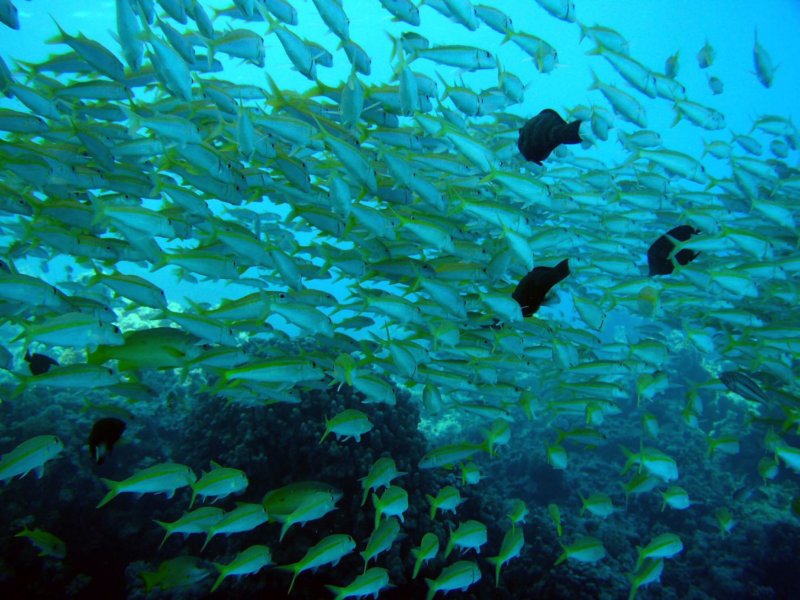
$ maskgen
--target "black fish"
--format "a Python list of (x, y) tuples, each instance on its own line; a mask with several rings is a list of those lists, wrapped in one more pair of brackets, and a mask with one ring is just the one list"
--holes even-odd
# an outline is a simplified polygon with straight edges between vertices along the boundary
[[(674, 228), (658, 238), (648, 249), (647, 256), (650, 276), (657, 275), (663, 275), (672, 273), (674, 269), (674, 264), (668, 257), (675, 247), (674, 243), (668, 238), (670, 237), (679, 241), (688, 241), (692, 236), (700, 233), (700, 231), (688, 225), (683, 225)], [(674, 259), (681, 265), (686, 265), (701, 253), (685, 248), (675, 254)]]
[(126, 427), (126, 423), (119, 419), (110, 417), (100, 419), (94, 423), (88, 439), (90, 455), (97, 464), (103, 464), (106, 456), (110, 454), (113, 446), (121, 437)]
[(547, 158), (554, 149), (561, 144), (577, 144), (583, 142), (578, 132), (582, 121), (577, 121), (567, 124), (559, 114), (551, 109), (545, 109), (536, 116), (528, 121), (519, 131), (518, 148), (525, 159), (541, 165), (543, 160)]
[(546, 295), (552, 287), (570, 274), (568, 259), (564, 259), (554, 267), (546, 267), (542, 266), (536, 267), (522, 278), (512, 294), (513, 299), (521, 306), (523, 316), (528, 317), (534, 314), (542, 304)]
[(27, 350), (24, 358), (27, 363), (28, 361), (30, 373), (35, 376), (48, 372), (51, 366), (59, 366), (58, 362), (52, 358), (46, 355), (38, 353), (30, 354)]

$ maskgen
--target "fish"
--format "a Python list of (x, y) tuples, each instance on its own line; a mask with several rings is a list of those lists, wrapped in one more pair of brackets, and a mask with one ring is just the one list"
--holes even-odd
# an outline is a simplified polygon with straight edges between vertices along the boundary
[(705, 44), (698, 52), (696, 56), (697, 61), (698, 65), (701, 69), (705, 69), (712, 65), (714, 61), (716, 56), (716, 52), (713, 47), (709, 43), (707, 39)]
[(628, 596), (628, 600), (634, 600), (639, 588), (654, 582), (659, 581), (663, 568), (664, 562), (662, 558), (656, 559), (645, 559), (637, 568), (634, 572), (628, 574), (627, 577), (631, 584), (631, 588)]
[(671, 533), (665, 533), (656, 537), (652, 540), (644, 547), (637, 547), (637, 560), (635, 569), (638, 570), (647, 559), (670, 558), (683, 551), (683, 543), (678, 535)]
[(616, 510), (611, 499), (606, 494), (593, 493), (587, 499), (580, 495), (582, 505), (580, 513), (581, 517), (586, 510), (596, 516), (604, 519), (614, 513)]
[(61, 560), (66, 557), (66, 544), (59, 538), (53, 534), (38, 528), (31, 530), (26, 527), (21, 531), (16, 533), (14, 537), (26, 538), (39, 550), (38, 557), (46, 557)]
[(201, 582), (209, 576), (209, 571), (201, 566), (201, 558), (187, 555), (182, 555), (162, 562), (156, 571), (142, 571), (141, 576), (143, 580), (146, 593), (150, 593), (154, 589), (159, 587), (163, 592)]
[(707, 80), (710, 89), (714, 95), (718, 95), (724, 93), (724, 82), (718, 77), (708, 75)]
[(469, 458), (482, 449), (482, 445), (467, 443), (459, 443), (439, 447), (430, 451), (423, 456), (419, 463), (419, 468), (424, 469), (452, 466)]
[(461, 551), (471, 549), (475, 549), (476, 553), (480, 553), (480, 548), (487, 542), (487, 526), (480, 522), (475, 520), (469, 520), (461, 524), (454, 530), (450, 528), (450, 535), (444, 553), (444, 557), (447, 558), (454, 548), (458, 547)]
[(650, 474), (660, 479), (665, 482), (669, 482), (678, 478), (678, 468), (674, 459), (660, 450), (653, 448), (642, 448), (639, 453), (635, 454), (622, 447), (621, 447), (627, 458), (626, 463), (621, 472), (622, 475), (629, 470), (634, 464), (638, 464), (642, 467)]
[(109, 489), (108, 493), (98, 503), (97, 508), (104, 506), (121, 493), (164, 493), (169, 499), (173, 496), (176, 490), (190, 485), (196, 481), (196, 476), (189, 466), (173, 463), (161, 463), (142, 469), (127, 479), (118, 482), (107, 479), (101, 479)]
[(113, 417), (106, 417), (95, 421), (90, 432), (87, 442), (89, 446), (89, 455), (96, 464), (101, 465), (105, 462), (106, 457), (110, 454), (114, 445), (121, 437), (126, 428), (126, 424), (123, 420)]
[(679, 69), (679, 65), (680, 51), (676, 51), (676, 52), (668, 57), (665, 62), (664, 70), (664, 74), (668, 77), (673, 78), (677, 76)]
[(374, 529), (367, 542), (365, 549), (360, 553), (364, 561), (364, 572), (366, 572), (370, 560), (374, 558), (379, 554), (389, 550), (400, 533), (400, 525), (397, 519), (391, 517), (382, 521)]
[(277, 489), (269, 491), (263, 498), (262, 503), (267, 512), (271, 521), (283, 522), (303, 505), (308, 502), (310, 498), (318, 493), (328, 493), (334, 496), (334, 502), (338, 502), (342, 495), (335, 487), (322, 482), (310, 481), (302, 481), (292, 483)]
[(570, 274), (569, 259), (564, 259), (553, 267), (537, 266), (521, 279), (512, 293), (512, 297), (521, 307), (523, 317), (529, 317), (536, 313), (544, 301), (551, 288), (564, 279)]
[(167, 539), (174, 533), (180, 533), (184, 535), (197, 534), (206, 534), (210, 528), (221, 520), (224, 512), (223, 509), (215, 507), (202, 507), (186, 513), (174, 522), (166, 522), (155, 520), (153, 521), (166, 530), (165, 534), (159, 546), (159, 550), (163, 546)]
[(552, 16), (564, 21), (574, 23), (576, 20), (575, 8), (573, 0), (536, 0), (538, 4)]
[(13, 30), (20, 30), (20, 25), (18, 11), (16, 7), (11, 0), (0, 0), (0, 22), (1, 22)]
[(460, 590), (464, 591), (481, 579), (481, 572), (477, 563), (473, 561), (459, 561), (442, 569), (439, 575), (436, 579), (426, 579), (428, 586), (428, 593), (425, 600), (432, 600), (438, 591), (442, 591), (447, 592), (455, 590)]
[(283, 523), (278, 541), (282, 541), (285, 535), (292, 526), (297, 523), (303, 525), (308, 522), (319, 519), (336, 509), (336, 503), (339, 499), (336, 494), (328, 490), (310, 493), (292, 512), (281, 519)]
[(304, 571), (316, 568), (323, 565), (332, 563), (336, 564), (345, 556), (351, 553), (355, 548), (356, 544), (352, 537), (346, 534), (331, 534), (324, 538), (307, 550), (306, 554), (297, 562), (278, 567), (281, 569), (289, 571), (293, 574), (288, 593), (291, 593), (298, 575)]
[(375, 507), (375, 527), (377, 528), (383, 516), (399, 517), (401, 524), (403, 521), (403, 513), (408, 510), (408, 493), (401, 487), (394, 485), (389, 485), (379, 498), (377, 494), (373, 493), (372, 498), (372, 503)]
[(488, 557), (487, 561), (495, 565), (495, 587), (499, 587), (499, 579), (502, 566), (514, 558), (518, 557), (521, 553), (524, 542), (523, 530), (520, 528), (513, 528), (505, 533), (498, 556), (492, 557)]
[(381, 591), (391, 586), (387, 569), (380, 567), (374, 567), (366, 570), (363, 574), (357, 576), (352, 582), (345, 586), (326, 585), (325, 587), (335, 595), (334, 600), (342, 600), (352, 597), (360, 598), (371, 595), (375, 598), (379, 596)]
[(720, 373), (719, 378), (722, 383), (731, 391), (748, 400), (761, 403), (768, 403), (768, 397), (758, 384), (750, 376), (739, 370), (733, 371), (725, 371)]
[(429, 532), (423, 536), (420, 545), (416, 548), (412, 549), (412, 554), (415, 558), (415, 564), (412, 576), (413, 580), (416, 578), (423, 563), (435, 558), (439, 550), (439, 540), (436, 534)]
[(366, 502), (369, 491), (376, 491), (382, 487), (388, 486), (393, 480), (406, 474), (397, 470), (395, 461), (390, 457), (381, 457), (375, 461), (367, 475), (360, 479), (363, 490), (361, 505), (362, 507)]
[(684, 242), (690, 240), (692, 236), (700, 234), (699, 230), (689, 225), (681, 225), (670, 230), (665, 234), (659, 237), (649, 248), (647, 252), (647, 257), (650, 276), (671, 274), (674, 270), (675, 264), (686, 265), (697, 257), (701, 253), (687, 248), (682, 249), (672, 256), (675, 246), (675, 241)]
[(435, 518), (437, 510), (446, 511), (455, 513), (458, 506), (466, 500), (461, 498), (459, 490), (452, 486), (445, 486), (437, 493), (436, 497), (427, 494), (426, 497), (431, 506), (430, 513), (431, 520)]
[(215, 501), (226, 497), (231, 494), (244, 492), (249, 484), (248, 479), (245, 473), (238, 469), (224, 467), (211, 460), (211, 469), (208, 473), (203, 473), (196, 482), (191, 484), (192, 492), (189, 508), (193, 506), (195, 499), (199, 496), (204, 498), (213, 496)]
[(54, 359), (47, 355), (40, 353), (36, 353), (30, 354), (28, 350), (26, 350), (24, 360), (28, 363), (31, 374), (35, 376), (47, 373), (52, 366), (59, 366), (59, 363)]
[(201, 549), (202, 552), (214, 536), (221, 534), (228, 535), (235, 533), (239, 533), (251, 531), (262, 525), (268, 521), (268, 516), (267, 512), (262, 504), (248, 503), (239, 503), (235, 509), (222, 515), (221, 518), (209, 526), (206, 532), (206, 539)]
[(547, 507), (548, 513), (556, 529), (556, 532), (559, 539), (562, 537), (563, 532), (563, 528), (561, 518), (561, 513), (560, 509), (558, 505), (554, 503), (550, 503)]
[(548, 158), (552, 151), (562, 144), (577, 144), (583, 142), (579, 132), (582, 121), (578, 120), (568, 123), (553, 109), (544, 109), (539, 114), (527, 121), (519, 131), (517, 146), (523, 157), (528, 161), (541, 165), (544, 160)]
[(600, 540), (590, 536), (586, 536), (569, 545), (562, 545), (563, 552), (556, 561), (554, 567), (569, 559), (586, 563), (593, 563), (603, 559), (606, 555), (606, 550)]
[(257, 573), (272, 563), (272, 559), (270, 550), (267, 546), (261, 545), (253, 545), (239, 552), (229, 564), (214, 563), (215, 568), (219, 571), (219, 575), (209, 593), (214, 593), (226, 577), (233, 576), (251, 575)]
[(730, 533), (737, 524), (737, 522), (733, 517), (729, 510), (725, 507), (721, 507), (714, 512), (720, 531), (720, 533), (724, 536)]
[(753, 49), (753, 57), (756, 75), (760, 83), (766, 88), (770, 88), (773, 82), (775, 69), (771, 58), (762, 45), (759, 43), (758, 38), (757, 30), (755, 30), (754, 44)]
[(58, 457), (65, 447), (58, 437), (51, 435), (40, 435), (29, 439), (23, 442), (10, 451), (0, 456), (0, 481), (11, 479), (16, 476), (23, 477), (33, 470), (39, 479), (43, 476), (45, 463)]
[(330, 433), (334, 433), (338, 440), (345, 441), (353, 437), (359, 443), (362, 435), (372, 430), (373, 425), (366, 414), (356, 409), (346, 409), (329, 419), (325, 418), (325, 430), (319, 442), (321, 444), (327, 437)]

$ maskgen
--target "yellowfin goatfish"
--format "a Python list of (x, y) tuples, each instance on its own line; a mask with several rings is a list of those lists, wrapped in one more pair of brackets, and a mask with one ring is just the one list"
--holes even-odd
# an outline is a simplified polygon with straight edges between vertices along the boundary
[(141, 470), (125, 480), (117, 482), (106, 479), (101, 479), (110, 490), (98, 503), (97, 508), (102, 507), (121, 493), (164, 493), (170, 499), (176, 490), (182, 487), (189, 486), (196, 481), (196, 476), (190, 468), (184, 465), (173, 463), (162, 463)]
[(412, 578), (416, 578), (423, 563), (434, 558), (438, 554), (439, 546), (439, 538), (434, 534), (429, 532), (424, 535), (420, 544), (417, 548), (412, 549), (412, 554), (415, 558), (415, 564), (412, 576)]
[(197, 496), (205, 497), (214, 497), (214, 501), (224, 498), (231, 494), (242, 492), (248, 487), (248, 479), (246, 475), (242, 470), (224, 467), (211, 460), (211, 471), (202, 474), (199, 480), (191, 484), (192, 490), (192, 496), (189, 507), (192, 507)]
[(141, 574), (147, 594), (155, 588), (159, 588), (163, 591), (189, 586), (202, 581), (209, 576), (209, 572), (201, 566), (201, 558), (187, 555), (183, 555), (162, 562), (156, 571), (142, 571)]
[(226, 513), (217, 521), (208, 527), (206, 539), (202, 547), (203, 550), (213, 537), (220, 534), (229, 535), (235, 533), (240, 533), (250, 531), (260, 526), (268, 521), (268, 515), (263, 505), (251, 503), (240, 503), (235, 509)]
[(207, 533), (210, 527), (220, 521), (224, 513), (223, 509), (214, 507), (203, 507), (186, 513), (174, 522), (165, 522), (154, 520), (158, 525), (165, 529), (165, 534), (159, 547), (160, 549), (166, 541), (168, 537), (175, 533), (186, 535), (203, 533)]
[(459, 561), (444, 568), (435, 580), (430, 579), (426, 579), (428, 586), (427, 600), (432, 600), (438, 591), (443, 591), (446, 593), (453, 590), (465, 590), (481, 579), (481, 572), (476, 562), (472, 561)]
[(62, 442), (58, 437), (50, 435), (40, 435), (23, 442), (10, 451), (0, 456), (0, 481), (8, 480), (18, 475), (22, 478), (33, 469), (36, 473), (38, 479), (44, 474), (44, 466), (46, 462), (55, 458), (60, 454), (64, 447)]
[(499, 579), (502, 566), (514, 558), (518, 557), (521, 553), (524, 542), (523, 532), (521, 528), (513, 528), (506, 532), (502, 541), (500, 550), (498, 555), (494, 557), (488, 557), (487, 560), (491, 563), (495, 565), (495, 573), (496, 587), (499, 587)]
[(569, 559), (580, 562), (593, 563), (598, 561), (606, 556), (606, 551), (602, 543), (599, 539), (593, 537), (587, 536), (567, 546), (562, 545), (564, 552), (560, 555), (555, 564), (556, 566)]
[(376, 557), (381, 553), (389, 550), (400, 533), (400, 525), (397, 519), (391, 517), (383, 521), (374, 529), (367, 542), (365, 549), (360, 553), (365, 563), (364, 572), (366, 572), (370, 560)]
[(371, 595), (376, 598), (383, 589), (390, 587), (388, 572), (385, 568), (379, 567), (374, 567), (367, 570), (362, 574), (358, 576), (349, 584), (343, 587), (331, 585), (326, 585), (327, 589), (336, 595), (334, 600), (342, 600), (353, 597), (360, 598)]
[(215, 563), (214, 565), (219, 572), (219, 576), (210, 591), (212, 593), (219, 587), (225, 578), (233, 575), (238, 576), (254, 574), (272, 563), (271, 554), (268, 547), (261, 545), (254, 545), (238, 553), (229, 564), (225, 564)]
[(355, 547), (355, 542), (351, 536), (344, 534), (332, 534), (323, 539), (308, 550), (302, 559), (294, 563), (279, 567), (281, 569), (290, 571), (293, 575), (289, 588), (290, 593), (299, 574), (306, 570), (313, 569), (326, 564), (333, 563), (338, 563), (341, 558), (351, 553)]
[(25, 527), (13, 537), (23, 537), (28, 539), (39, 551), (38, 556), (52, 558), (60, 560), (66, 557), (66, 544), (59, 538), (51, 533), (38, 528), (31, 530)]

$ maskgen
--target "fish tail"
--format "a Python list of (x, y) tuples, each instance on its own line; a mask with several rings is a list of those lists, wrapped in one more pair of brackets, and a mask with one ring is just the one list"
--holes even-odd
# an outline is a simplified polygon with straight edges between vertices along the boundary
[(437, 508), (434, 503), (435, 499), (430, 495), (426, 495), (426, 498), (431, 505), (430, 514), (430, 518), (434, 520), (435, 516)]
[(495, 587), (499, 587), (499, 579), (501, 564), (499, 557), (487, 557), (487, 561), (491, 564), (495, 566), (495, 580), (496, 582)]
[(445, 550), (444, 557), (446, 559), (452, 551), (454, 547), (454, 546), (452, 538), (452, 529), (451, 532), (451, 536), (449, 540)]
[(158, 525), (165, 529), (165, 534), (158, 548), (159, 550), (161, 549), (171, 533), (168, 526), (169, 524), (158, 520), (154, 520)]
[(279, 542), (282, 541), (289, 528), (290, 528), (293, 523), (292, 522), (287, 520), (283, 523), (280, 534), (279, 538)]
[(415, 562), (414, 568), (413, 570), (412, 579), (416, 579), (422, 564), (422, 560), (421, 556), (422, 555), (418, 556)]
[(438, 589), (436, 588), (435, 581), (430, 579), (425, 579), (429, 589), (425, 600), (433, 600), (434, 597)]
[(221, 566), (214, 562), (214, 566), (220, 570), (220, 575), (219, 575), (210, 591), (211, 594), (217, 589), (224, 579), (227, 574), (222, 570)]
[(110, 488), (108, 492), (103, 498), (97, 505), (96, 508), (100, 508), (105, 505), (117, 496), (119, 492), (117, 487), (117, 483), (111, 480), (105, 479), (100, 479)]
[(289, 567), (293, 571), (293, 575), (288, 592), (287, 593), (287, 594), (291, 594), (294, 585), (297, 577), (300, 571), (296, 569), (294, 565), (290, 565)]
[(343, 594), (344, 587), (342, 587), (331, 585), (325, 585), (326, 589), (335, 594), (334, 600), (340, 600), (344, 597)]
[(213, 535), (212, 533), (208, 533), (205, 541), (202, 547), (201, 548), (201, 553), (210, 541), (212, 539)]

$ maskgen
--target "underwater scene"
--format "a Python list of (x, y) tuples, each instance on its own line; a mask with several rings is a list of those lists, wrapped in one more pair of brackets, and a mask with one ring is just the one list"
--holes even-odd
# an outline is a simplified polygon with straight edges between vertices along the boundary
[(731, 1), (587, 0), (0, 0), (0, 594), (3, 598), (602, 599), (788, 599), (800, 597), (800, 311), (798, 112), (800, 5), (795, 0)]

